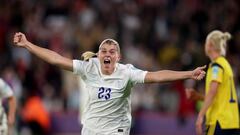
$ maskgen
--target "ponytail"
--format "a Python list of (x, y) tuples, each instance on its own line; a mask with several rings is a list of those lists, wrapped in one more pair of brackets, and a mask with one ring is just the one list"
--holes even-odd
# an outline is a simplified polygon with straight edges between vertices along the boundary
[(227, 32), (223, 33), (220, 46), (221, 54), (221, 55), (225, 56), (226, 55), (226, 51), (227, 41), (231, 39), (231, 34)]
[(86, 51), (88, 52), (84, 52), (81, 57), (82, 57), (84, 61), (88, 61), (89, 59), (97, 56), (96, 53), (90, 52), (92, 51)]

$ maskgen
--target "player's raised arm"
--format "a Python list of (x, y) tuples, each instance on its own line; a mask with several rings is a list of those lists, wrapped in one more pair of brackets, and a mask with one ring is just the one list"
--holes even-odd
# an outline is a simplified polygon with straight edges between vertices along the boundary
[(166, 82), (178, 80), (185, 79), (189, 79), (202, 80), (205, 75), (206, 74), (204, 70), (207, 67), (205, 66), (201, 67), (199, 67), (192, 71), (177, 71), (165, 70), (153, 72), (148, 72), (145, 77), (145, 83), (151, 83)]
[(27, 40), (24, 34), (20, 32), (16, 32), (14, 36), (13, 41), (16, 46), (25, 48), (32, 53), (38, 57), (49, 63), (53, 65), (55, 65), (67, 70), (73, 71), (73, 65), (72, 60), (64, 57), (55, 52), (48, 49), (43, 48), (33, 44)]

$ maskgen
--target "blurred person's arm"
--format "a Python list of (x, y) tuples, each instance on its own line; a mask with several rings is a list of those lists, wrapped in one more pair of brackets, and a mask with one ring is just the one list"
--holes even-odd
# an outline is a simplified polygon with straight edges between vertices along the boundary
[(194, 101), (199, 100), (203, 101), (204, 99), (204, 95), (202, 93), (198, 92), (195, 90), (191, 88), (186, 88), (185, 91), (187, 99), (194, 100)]
[(10, 96), (9, 98), (8, 96), (8, 107), (9, 105), (8, 116), (7, 114), (8, 118), (7, 116), (8, 120), (8, 124), (9, 126), (13, 126), (15, 122), (15, 118), (16, 108), (16, 98), (14, 96)]
[(149, 72), (146, 74), (144, 82), (146, 83), (150, 83), (167, 82), (174, 81), (176, 80), (189, 79), (202, 80), (205, 75), (206, 74), (204, 70), (207, 67), (205, 66), (201, 67), (199, 67), (194, 70), (190, 71), (177, 71), (165, 70), (153, 72)]
[(16, 46), (25, 48), (32, 53), (38, 57), (51, 64), (54, 65), (58, 66), (66, 70), (73, 71), (73, 64), (72, 60), (64, 57), (55, 52), (48, 49), (43, 48), (33, 44), (27, 40), (24, 34), (19, 32), (17, 33), (15, 33), (13, 41)]
[(219, 83), (215, 81), (212, 81), (210, 84), (210, 88), (208, 92), (205, 97), (203, 105), (198, 115), (197, 122), (196, 120), (196, 125), (197, 135), (202, 135), (203, 131), (202, 130), (202, 125), (204, 117), (204, 116), (206, 113), (208, 109), (211, 105), (213, 102), (214, 98), (217, 93), (217, 90), (219, 86)]
[(12, 88), (2, 79), (0, 77), (0, 92), (1, 98), (7, 98), (9, 110), (8, 109), (7, 121), (8, 119), (8, 124), (10, 127), (13, 126), (13, 125), (15, 122), (16, 105), (16, 100), (14, 96)]

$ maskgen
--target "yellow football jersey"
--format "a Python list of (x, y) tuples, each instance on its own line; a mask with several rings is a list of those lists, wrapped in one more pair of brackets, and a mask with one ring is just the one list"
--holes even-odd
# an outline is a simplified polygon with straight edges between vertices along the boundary
[(209, 64), (209, 65), (206, 78), (206, 87), (205, 85), (206, 94), (208, 93), (210, 86), (211, 81), (215, 81), (219, 83), (219, 85), (216, 96), (215, 97), (212, 104), (209, 108), (206, 114), (206, 125), (213, 125), (217, 123), (217, 121), (218, 121), (222, 129), (227, 129), (238, 128), (240, 127), (239, 118), (238, 102), (237, 97), (234, 81), (232, 68), (231, 67), (227, 60), (223, 57), (218, 57), (216, 60)]

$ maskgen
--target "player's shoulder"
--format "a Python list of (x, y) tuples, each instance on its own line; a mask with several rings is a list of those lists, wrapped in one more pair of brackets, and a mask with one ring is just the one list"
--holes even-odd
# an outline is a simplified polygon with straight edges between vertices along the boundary
[(8, 88), (8, 84), (1, 78), (0, 79), (0, 90), (2, 90), (6, 88), (7, 86)]
[(227, 61), (225, 57), (220, 57), (215, 61), (220, 64), (225, 64)]
[(225, 57), (219, 57), (217, 60), (212, 63), (212, 67), (218, 67), (224, 69), (228, 64), (228, 62)]
[(131, 64), (126, 64), (118, 63), (118, 66), (120, 70), (127, 70), (135, 67)]
[(131, 64), (118, 64), (118, 71), (122, 72), (120, 73), (131, 74), (132, 72), (139, 71), (141, 70), (137, 68), (133, 65)]
[(1, 77), (0, 79), (0, 85), (4, 85), (5, 83), (3, 79)]
[(96, 58), (91, 58), (87, 61), (82, 61), (83, 65), (88, 68), (93, 66), (94, 65), (99, 65), (100, 63), (98, 59)]

